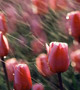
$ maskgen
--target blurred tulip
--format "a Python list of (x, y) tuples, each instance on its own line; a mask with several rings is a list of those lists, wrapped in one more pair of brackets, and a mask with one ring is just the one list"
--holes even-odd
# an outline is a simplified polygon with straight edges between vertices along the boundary
[(6, 20), (4, 14), (0, 12), (0, 30), (4, 35), (7, 31), (7, 29)]
[(74, 51), (75, 51), (80, 48), (80, 45), (77, 41), (73, 40), (73, 44), (71, 46), (70, 44), (69, 51), (69, 56), (70, 54), (71, 53)]
[(46, 54), (40, 54), (36, 59), (36, 66), (39, 72), (44, 76), (51, 76), (53, 74), (50, 70), (49, 66), (48, 65), (48, 58)]
[(26, 23), (27, 22), (29, 21), (31, 17), (30, 18), (29, 13), (23, 11), (22, 13), (22, 17), (21, 20)]
[(5, 10), (5, 11), (7, 15), (8, 21), (8, 32), (10, 33), (14, 32), (14, 31), (16, 27), (17, 19), (17, 12), (15, 8), (13, 6), (8, 4), (8, 6)]
[(48, 12), (48, 0), (32, 0), (33, 6), (33, 12), (37, 14), (43, 14)]
[(18, 64), (18, 66), (17, 64), (15, 68), (14, 79), (14, 89), (17, 90), (30, 90), (32, 87), (32, 82), (30, 72), (28, 66), (25, 64)]
[(8, 33), (10, 33), (14, 32), (15, 28), (16, 28), (17, 16), (18, 16), (17, 11), (13, 4), (5, 2), (4, 2), (1, 8), (4, 12), (5, 10), (6, 17), (7, 15), (7, 20), (8, 24), (7, 22), (8, 29)]
[(76, 40), (79, 42), (80, 42), (80, 12), (78, 11), (73, 11), (75, 12), (68, 13), (66, 18), (68, 21), (70, 29), (69, 28), (70, 32), (70, 33), (75, 39)]
[(59, 10), (67, 8), (68, 2), (67, 4), (67, 0), (49, 0), (49, 7), (53, 10)]
[(76, 1), (80, 3), (80, 0), (76, 0)]
[(0, 32), (0, 57), (6, 56), (8, 54), (9, 48), (8, 42), (6, 37), (4, 36), (2, 32)]
[(8, 77), (9, 81), (13, 81), (14, 79), (14, 69), (15, 67), (18, 63), (16, 59), (17, 58), (13, 58), (6, 60), (5, 64), (6, 62), (6, 66)]
[(37, 83), (32, 86), (32, 90), (44, 90), (44, 86), (40, 83), (39, 84)]
[(39, 17), (36, 16), (36, 19), (34, 16), (31, 21), (30, 19), (31, 32), (34, 34), (32, 35), (39, 36), (40, 33), (43, 32), (42, 27), (40, 23)]
[(27, 42), (26, 38), (20, 35), (19, 34), (19, 38), (17, 39), (19, 39), (19, 43), (21, 47), (24, 47), (25, 46)]
[(31, 47), (34, 54), (37, 54), (43, 51), (43, 46), (44, 48), (43, 43), (41, 40), (42, 39), (35, 39), (37, 40), (33, 40), (31, 43)]
[(80, 49), (77, 50), (71, 53), (71, 64), (73, 68), (74, 66), (75, 71), (80, 72)]
[(51, 44), (50, 42), (50, 46), (47, 45), (48, 48), (47, 49), (49, 52), (48, 56), (48, 60), (51, 71), (55, 72), (53, 73), (58, 73), (65, 72), (68, 68), (70, 63), (68, 53), (68, 47), (67, 43), (56, 42), (52, 42)]

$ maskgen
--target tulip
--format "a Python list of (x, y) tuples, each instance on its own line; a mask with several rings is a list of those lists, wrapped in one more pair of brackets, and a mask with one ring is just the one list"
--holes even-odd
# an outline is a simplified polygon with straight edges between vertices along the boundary
[(32, 90), (44, 90), (44, 86), (40, 83), (39, 84), (37, 83), (32, 86)]
[(32, 87), (32, 82), (29, 68), (28, 67), (26, 64), (18, 64), (17, 66), (16, 64), (14, 75), (14, 89), (17, 90), (30, 90)]
[(72, 67), (76, 70), (74, 71), (80, 72), (80, 48), (79, 50), (73, 51), (70, 56), (71, 56), (71, 63)]
[[(5, 4), (6, 5), (6, 8), (4, 7), (4, 10), (6, 12), (6, 15), (7, 15), (7, 20), (8, 20), (8, 33), (13, 33), (16, 30), (16, 23), (17, 23), (17, 19), (18, 17), (17, 17), (18, 14), (17, 13), (16, 9), (13, 7), (14, 6), (8, 3), (8, 4)], [(17, 17), (17, 18), (16, 18)]]
[(37, 14), (44, 14), (48, 12), (48, 0), (32, 0), (32, 1), (34, 7), (33, 8), (33, 12)]
[(6, 56), (8, 54), (9, 48), (8, 42), (6, 38), (3, 34), (4, 33), (0, 32), (0, 57)]
[(49, 66), (48, 65), (48, 58), (46, 54), (40, 54), (36, 59), (36, 65), (39, 72), (44, 76), (51, 76), (52, 75), (52, 71), (51, 73)]
[(80, 0), (76, 0), (76, 1), (80, 3)]
[(69, 27), (70, 34), (74, 37), (75, 41), (76, 39), (79, 43), (80, 41), (80, 12), (78, 11), (73, 11), (75, 12), (68, 13), (66, 18), (69, 24), (70, 29)]
[(36, 19), (35, 16), (32, 20), (28, 21), (30, 22), (31, 29), (31, 33), (32, 31), (33, 35), (38, 36), (42, 33), (40, 32), (43, 32), (43, 28), (42, 30), (40, 22), (39, 19), (39, 17), (36, 16)]
[(4, 71), (6, 79), (6, 83), (7, 83), (8, 90), (10, 90), (9, 82), (7, 74), (6, 67), (4, 61), (4, 56), (7, 56), (9, 49), (9, 47), (7, 39), (3, 34), (4, 33), (0, 32), (0, 58), (1, 58)]
[(46, 48), (48, 53), (48, 60), (50, 68), (53, 73), (58, 73), (59, 82), (60, 86), (60, 90), (63, 90), (63, 88), (61, 76), (61, 72), (64, 72), (68, 69), (70, 61), (69, 63), (68, 49), (68, 47), (67, 43), (55, 42), (51, 42), (49, 46), (46, 44)]
[(55, 42), (51, 42), (48, 47), (48, 44), (46, 44), (46, 49), (49, 56), (49, 52), (50, 54), (52, 47), (53, 49), (54, 43)]
[[(49, 66), (50, 66), (51, 71), (53, 71), (55, 73), (65, 72), (68, 68), (69, 67), (69, 64), (70, 62), (69, 62), (69, 56), (68, 56), (68, 45), (66, 43), (61, 43), (61, 42), (52, 42), (50, 43), (50, 46), (47, 45), (46, 49), (47, 48), (47, 51), (50, 52), (48, 53), (48, 62), (49, 62)], [(47, 47), (48, 47), (48, 48)]]
[(6, 20), (4, 14), (0, 12), (0, 31), (3, 32), (4, 35), (7, 31), (7, 29)]
[(5, 64), (6, 62), (6, 66), (8, 77), (9, 81), (13, 81), (14, 79), (14, 71), (15, 67), (18, 63), (16, 59), (17, 58), (13, 58), (6, 60)]
[(34, 54), (37, 54), (43, 51), (43, 42), (39, 39), (35, 39), (37, 40), (33, 40), (31, 43), (32, 50)]
[(53, 10), (59, 10), (63, 9), (67, 7), (67, 1), (65, 0), (49, 0), (49, 7)]

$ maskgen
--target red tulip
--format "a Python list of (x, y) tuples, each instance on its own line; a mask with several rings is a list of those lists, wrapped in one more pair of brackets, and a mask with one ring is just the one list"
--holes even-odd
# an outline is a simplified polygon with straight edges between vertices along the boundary
[(55, 73), (65, 72), (68, 68), (69, 66), (70, 61), (69, 63), (68, 49), (68, 45), (65, 43), (58, 42), (54, 42), (51, 44), (50, 42), (50, 46), (53, 46), (51, 47), (47, 46), (50, 47), (47, 49), (51, 51), (49, 52), (48, 56), (48, 60), (51, 71), (53, 71)]
[(44, 76), (48, 76), (52, 75), (52, 71), (51, 73), (49, 66), (48, 65), (48, 58), (46, 54), (40, 54), (36, 59), (36, 65), (39, 72)]
[(4, 35), (7, 31), (7, 29), (6, 20), (4, 14), (0, 12), (0, 31), (4, 32), (3, 33)]
[(41, 14), (47, 13), (48, 11), (48, 0), (32, 0), (34, 8), (33, 6), (33, 9), (34, 13)]
[(70, 33), (75, 39), (76, 40), (79, 42), (80, 42), (80, 12), (78, 11), (73, 11), (75, 12), (68, 13), (67, 17), (66, 17), (68, 20), (68, 22), (70, 26), (69, 26), (71, 31), (70, 32), (72, 33)]
[(14, 78), (14, 89), (17, 90), (30, 90), (32, 86), (32, 82), (30, 72), (28, 66), (25, 64), (18, 64), (17, 66), (16, 64), (15, 71), (14, 75), (15, 73)]
[(80, 72), (80, 49), (78, 50), (77, 50), (71, 53), (71, 62), (72, 60), (71, 64), (73, 68), (74, 66), (75, 71)]
[(63, 9), (67, 7), (67, 1), (65, 0), (49, 0), (49, 7), (53, 10), (58, 10)]
[(44, 87), (41, 83), (37, 84), (37, 83), (32, 86), (32, 90), (44, 90)]
[(6, 66), (8, 77), (9, 81), (13, 81), (14, 79), (14, 69), (15, 67), (18, 63), (16, 59), (17, 58), (13, 58), (6, 60), (5, 64), (6, 62)]
[(80, 3), (80, 0), (76, 0), (76, 1)]
[(6, 38), (3, 34), (4, 33), (0, 32), (0, 56), (2, 57), (7, 55), (9, 50), (9, 47), (8, 42)]

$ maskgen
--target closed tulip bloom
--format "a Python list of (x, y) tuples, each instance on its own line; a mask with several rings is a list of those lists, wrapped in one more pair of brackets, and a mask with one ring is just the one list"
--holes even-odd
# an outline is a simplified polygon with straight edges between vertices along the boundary
[(48, 0), (32, 0), (34, 8), (33, 6), (33, 12), (37, 14), (44, 14), (48, 12)]
[(4, 35), (7, 31), (7, 29), (6, 20), (4, 14), (0, 12), (0, 31), (3, 32)]
[(46, 54), (40, 54), (36, 59), (36, 65), (39, 72), (44, 76), (51, 76), (53, 74), (50, 70), (49, 66), (48, 65), (48, 58)]
[(14, 71), (15, 67), (18, 63), (16, 59), (17, 58), (13, 58), (6, 60), (5, 64), (6, 62), (6, 66), (8, 77), (9, 81), (13, 81), (14, 79)]
[(73, 68), (74, 66), (75, 71), (80, 72), (80, 48), (79, 50), (73, 51), (71, 54), (71, 64)]
[(80, 42), (80, 12), (78, 11), (73, 11), (75, 12), (68, 13), (66, 18), (68, 21), (70, 29), (70, 33), (75, 39), (76, 40), (79, 42)]
[(28, 67), (26, 64), (18, 64), (18, 66), (17, 64), (15, 68), (14, 79), (14, 89), (17, 90), (30, 90), (32, 87), (32, 82), (29, 68)]
[(0, 32), (0, 57), (7, 56), (9, 49), (9, 47), (7, 39), (3, 34), (4, 33)]
[[(57, 73), (65, 72), (68, 68), (70, 63), (68, 53), (68, 47), (67, 43), (55, 42), (51, 43), (54, 45), (50, 45), (54, 47), (50, 48), (52, 47), (48, 48), (51, 49), (48, 56), (48, 60), (50, 68), (52, 72)], [(47, 44), (47, 46), (48, 46), (48, 45)]]
[(40, 83), (39, 84), (37, 83), (32, 86), (32, 90), (44, 90), (44, 86)]

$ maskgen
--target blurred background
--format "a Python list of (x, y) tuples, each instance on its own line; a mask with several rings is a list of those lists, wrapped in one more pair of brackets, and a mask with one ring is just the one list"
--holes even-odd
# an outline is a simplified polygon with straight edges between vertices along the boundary
[[(80, 47), (79, 43), (75, 40), (74, 39), (68, 32), (70, 30), (68, 21), (67, 20), (67, 14), (70, 12), (75, 11), (79, 11), (80, 9), (80, 0), (0, 0), (0, 11), (4, 13), (5, 17), (6, 17), (7, 29), (8, 30), (6, 36), (8, 40), (10, 48), (10, 50), (8, 56), (5, 57), (5, 61), (7, 61), (9, 59), (14, 58), (19, 62), (23, 63), (27, 63), (29, 67), (33, 84), (38, 83), (42, 83), (44, 86), (45, 90), (59, 90), (59, 86), (57, 74), (54, 74), (50, 76), (46, 77), (39, 73), (37, 69), (36, 62), (36, 57), (42, 53), (43, 53), (47, 54), (46, 50), (45, 43), (49, 43), (48, 44), (53, 41), (61, 42), (65, 42), (68, 43), (69, 47), (69, 56), (70, 56), (72, 52), (79, 49)], [(66, 72), (62, 73), (62, 78), (63, 82), (64, 90), (80, 90), (80, 69), (78, 70), (76, 70), (72, 67), (74, 67), (74, 63), (72, 63), (71, 64)], [(7, 90), (4, 73), (3, 70), (1, 62), (0, 64), (0, 90)], [(11, 82), (10, 85), (13, 90), (13, 82)], [(71, 59), (70, 57), (70, 61), (72, 62)]]

